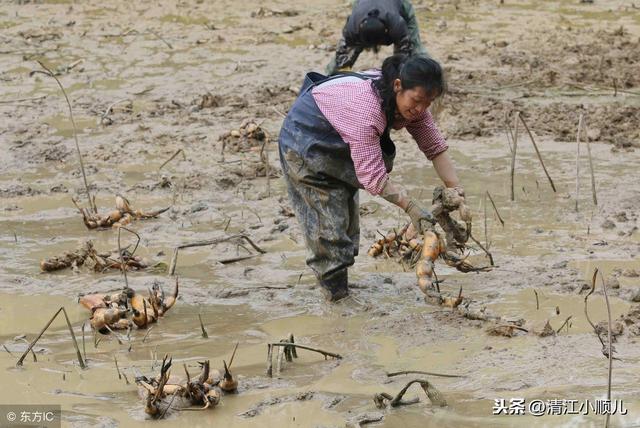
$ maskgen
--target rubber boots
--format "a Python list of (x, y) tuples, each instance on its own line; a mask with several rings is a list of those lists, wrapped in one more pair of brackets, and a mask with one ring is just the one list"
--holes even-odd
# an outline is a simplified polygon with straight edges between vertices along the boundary
[(333, 302), (343, 299), (349, 295), (348, 286), (348, 275), (347, 268), (343, 270), (339, 271), (324, 279), (318, 281), (321, 289), (327, 300)]

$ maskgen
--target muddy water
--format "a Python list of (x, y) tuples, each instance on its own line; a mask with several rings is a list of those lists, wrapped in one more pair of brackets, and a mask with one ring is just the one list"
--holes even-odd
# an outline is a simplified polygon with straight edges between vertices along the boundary
[[(348, 6), (329, 0), (310, 4), (264, 3), (269, 9), (295, 8), (299, 16), (252, 18), (253, 4), (182, 2), (163, 6), (115, 1), (106, 8), (94, 2), (8, 5), (0, 11), (2, 49), (2, 100), (46, 97), (0, 105), (5, 125), (0, 134), (3, 149), (0, 182), (0, 339), (12, 353), (0, 353), (0, 403), (61, 403), (66, 426), (212, 425), (237, 426), (341, 426), (360, 414), (377, 412), (371, 398), (377, 392), (397, 393), (407, 379), (386, 379), (385, 371), (424, 370), (461, 375), (465, 378), (429, 378), (449, 401), (449, 408), (433, 408), (421, 394), (419, 404), (382, 412), (378, 426), (600, 426), (602, 416), (491, 416), (494, 398), (593, 400), (605, 397), (607, 364), (584, 316), (584, 293), (578, 293), (597, 266), (609, 278), (616, 275), (620, 288), (610, 290), (613, 318), (627, 312), (640, 283), (630, 270), (640, 270), (637, 224), (639, 186), (635, 179), (640, 154), (611, 150), (610, 144), (592, 144), (599, 206), (592, 205), (587, 160), (582, 159), (579, 212), (575, 211), (575, 144), (559, 143), (541, 130), (537, 140), (558, 192), (553, 194), (526, 135), (519, 138), (514, 203), (509, 200), (510, 155), (500, 121), (486, 124), (495, 134), (471, 140), (448, 139), (474, 214), (474, 236), (490, 246), (498, 267), (489, 273), (460, 274), (441, 264), (437, 267), (446, 293), (458, 290), (508, 319), (524, 319), (531, 334), (507, 338), (487, 335), (484, 324), (459, 318), (423, 302), (412, 275), (395, 262), (367, 258), (365, 250), (380, 232), (403, 225), (405, 216), (379, 199), (361, 194), (363, 208), (361, 254), (351, 272), (353, 299), (337, 305), (325, 305), (304, 262), (305, 254), (296, 221), (279, 213), (286, 200), (282, 180), (271, 180), (269, 197), (265, 180), (240, 177), (232, 170), (258, 160), (257, 153), (222, 153), (217, 137), (249, 117), (264, 119), (263, 126), (274, 136), (303, 71), (323, 67), (331, 54), (321, 47), (335, 43)], [(112, 208), (114, 193), (124, 193), (138, 209), (172, 208), (158, 219), (134, 224), (142, 239), (138, 253), (151, 261), (168, 263), (175, 245), (237, 233), (248, 233), (267, 253), (247, 261), (225, 265), (217, 262), (247, 252), (234, 244), (181, 250), (176, 271), (181, 283), (181, 300), (150, 332), (133, 330), (130, 340), (104, 336), (96, 348), (91, 333), (82, 341), (81, 326), (88, 315), (75, 301), (80, 292), (113, 290), (124, 285), (119, 273), (95, 274), (85, 271), (39, 274), (38, 261), (92, 240), (101, 252), (118, 248), (116, 231), (87, 231), (70, 201), (72, 195), (85, 201), (66, 108), (53, 81), (28, 72), (38, 67), (31, 55), (54, 69), (85, 60), (60, 77), (72, 100), (89, 179), (102, 211)], [(431, 51), (447, 64), (449, 54), (462, 58), (449, 70), (455, 87), (482, 92), (503, 85), (502, 76), (482, 75), (488, 88), (463, 85), (467, 68), (477, 72), (495, 68), (502, 53), (489, 48), (494, 41), (507, 40), (523, 51), (536, 48), (523, 29), (555, 32), (564, 27), (613, 29), (622, 26), (637, 39), (640, 22), (622, 1), (578, 7), (572, 2), (522, 2), (498, 6), (489, 2), (420, 4), (416, 7)], [(241, 390), (212, 411), (177, 412), (166, 421), (146, 421), (136, 387), (116, 374), (114, 358), (130, 383), (138, 372), (154, 374), (164, 353), (173, 355), (175, 375), (181, 375), (183, 362), (195, 374), (198, 360), (209, 359), (218, 368), (239, 342), (233, 365)], [(614, 361), (613, 397), (623, 399), (630, 415), (613, 417), (613, 426), (634, 426), (640, 419), (640, 357), (635, 336), (623, 335), (616, 345), (620, 361)], [(395, 173), (414, 196), (427, 201), (437, 180), (405, 133), (396, 134), (399, 151)], [(638, 98), (628, 94), (576, 96), (556, 87), (526, 95), (514, 87), (495, 90), (505, 101), (525, 100), (524, 110), (553, 102), (602, 106), (615, 101), (638, 107)], [(266, 343), (291, 334), (302, 343), (343, 354), (339, 363), (305, 351), (273, 379), (265, 377)], [(80, 371), (66, 325), (58, 319), (38, 344), (37, 363), (28, 356), (22, 369), (13, 367), (25, 343), (14, 336), (34, 337), (59, 306), (65, 306), (90, 368)], [(444, 130), (458, 136), (453, 125), (483, 116), (484, 104), (467, 101), (442, 115)], [(160, 273), (129, 273), (129, 285), (141, 291), (157, 280), (169, 291), (174, 281)], [(607, 318), (601, 290), (589, 299), (589, 314), (596, 323)], [(540, 338), (532, 333), (548, 320), (556, 330), (571, 315), (570, 325), (553, 338)], [(200, 110), (194, 108), (207, 90), (221, 98), (219, 107)], [(377, 66), (383, 55), (364, 54), (360, 66)], [(484, 195), (489, 190), (505, 223), (502, 227)], [(160, 165), (181, 147), (186, 153), (159, 170)], [(112, 125), (99, 122), (108, 106), (122, 99), (108, 115)], [(201, 314), (210, 338), (202, 339), (197, 315)], [(479, 265), (487, 262), (476, 250), (470, 258)], [(273, 143), (270, 150), (271, 165), (278, 167)], [(290, 30), (311, 21), (313, 29)], [(638, 125), (627, 121), (621, 134)], [(254, 408), (255, 417), (238, 416)], [(172, 186), (158, 186), (165, 177)]]
[[(155, 356), (171, 353), (178, 368), (184, 361), (196, 372), (196, 362), (206, 358), (217, 362), (228, 357), (235, 342), (241, 343), (235, 365), (243, 386), (238, 396), (226, 397), (222, 406), (211, 412), (189, 412), (175, 416), (180, 422), (201, 426), (216, 422), (236, 426), (274, 424), (311, 427), (316, 421), (323, 426), (340, 426), (352, 415), (373, 410), (370, 398), (375, 392), (398, 390), (403, 382), (386, 383), (383, 371), (419, 369), (466, 375), (465, 380), (432, 379), (452, 404), (445, 411), (422, 404), (389, 413), (382, 426), (424, 423), (425, 415), (433, 426), (513, 424), (513, 419), (490, 418), (493, 398), (552, 398), (583, 399), (601, 397), (606, 380), (606, 361), (599, 356), (598, 344), (583, 316), (583, 297), (547, 289), (548, 284), (526, 277), (516, 290), (506, 286), (503, 278), (480, 274), (458, 275), (442, 267), (446, 288), (463, 286), (465, 294), (490, 301), (489, 308), (508, 317), (523, 318), (535, 326), (549, 319), (555, 328), (571, 314), (571, 329), (555, 338), (519, 337), (510, 339), (490, 337), (475, 327), (440, 324), (429, 314), (440, 310), (417, 301), (410, 273), (403, 273), (398, 265), (359, 257), (354, 274), (358, 287), (353, 302), (329, 308), (321, 302), (308, 274), (295, 284), (304, 259), (300, 247), (284, 235), (263, 244), (269, 253), (253, 263), (227, 267), (215, 266), (216, 250), (190, 249), (180, 255), (178, 268), (183, 284), (183, 299), (142, 342), (145, 331), (134, 331), (131, 341), (120, 345), (112, 338), (104, 338), (96, 350), (90, 337), (85, 340), (90, 369), (80, 371), (64, 324), (59, 320), (38, 345), (48, 349), (34, 364), (28, 357), (24, 370), (11, 369), (16, 359), (3, 353), (3, 381), (16, 386), (19, 392), (4, 390), (2, 402), (63, 403), (68, 423), (130, 426), (145, 423), (135, 388), (118, 379), (113, 361), (114, 354), (128, 379), (134, 378), (134, 367), (149, 374)], [(518, 194), (518, 203), (508, 204), (505, 147), (498, 141), (485, 143), (481, 150), (462, 142), (453, 151), (474, 206), (481, 207), (483, 190), (490, 188), (507, 223), (503, 229), (494, 218), (489, 218), (489, 234), (500, 270), (510, 276), (546, 259), (573, 259), (580, 248), (600, 239), (617, 239), (595, 230), (586, 235), (590, 217), (573, 213), (573, 199), (553, 196), (543, 185), (532, 151), (522, 150), (520, 182), (531, 194)], [(74, 247), (87, 233), (62, 198), (34, 197), (14, 199), (26, 221), (5, 216), (4, 224), (18, 236), (18, 243), (6, 237), (3, 244), (4, 284), (13, 294), (3, 294), (0, 326), (4, 342), (21, 333), (31, 339), (59, 305), (67, 306), (78, 337), (86, 314), (71, 299), (80, 291), (115, 288), (123, 283), (119, 275), (37, 274), (37, 261), (51, 252)], [(284, 337), (292, 331), (299, 341), (343, 353), (347, 359), (339, 364), (305, 353), (275, 381), (264, 377), (266, 342)], [(615, 390), (632, 413), (637, 410), (637, 353), (632, 345), (621, 344), (618, 349), (627, 358), (616, 367)], [(570, 193), (573, 149), (560, 150), (543, 143), (542, 147), (561, 193)], [(593, 265), (603, 268), (606, 276), (614, 267), (637, 268), (639, 264), (613, 252), (574, 262), (581, 270), (574, 283), (589, 276)], [(316, 398), (270, 406), (250, 420), (236, 416), (268, 398), (308, 391), (316, 392)], [(612, 158), (605, 147), (595, 146), (596, 170), (603, 171), (614, 161), (621, 172), (632, 170), (636, 157)], [(170, 239), (157, 228), (157, 239), (147, 241), (141, 250), (143, 255), (168, 261), (168, 256), (157, 257), (159, 250), (169, 254)], [(227, 299), (214, 298), (219, 289), (245, 289), (286, 284), (295, 285), (290, 291), (251, 291), (248, 295)], [(552, 423), (583, 424), (598, 418), (549, 417), (525, 421), (534, 425)], [(133, 273), (128, 278), (137, 289), (155, 278), (170, 286), (169, 279)], [(114, 232), (93, 233), (96, 245), (109, 248), (116, 245)], [(592, 299), (591, 317), (599, 321), (607, 315), (601, 295)], [(614, 318), (628, 309), (628, 301), (612, 298)], [(597, 180), (603, 194), (616, 186), (604, 173)], [(202, 314), (210, 339), (201, 339), (196, 314)], [(480, 185), (470, 178), (477, 173), (489, 176)], [(423, 324), (403, 320), (409, 313), (421, 319)], [(405, 171), (406, 177), (422, 174), (417, 167)], [(540, 292), (540, 309), (536, 309), (533, 288)], [(389, 215), (374, 214), (380, 220), (385, 228)], [(137, 203), (155, 205), (153, 199), (138, 198)], [(43, 230), (34, 230), (45, 220), (52, 223)], [(142, 231), (163, 220), (141, 224)], [(392, 286), (382, 282), (383, 277), (393, 278)], [(638, 287), (632, 279), (622, 287)], [(335, 399), (341, 399), (337, 405), (326, 408)], [(191, 234), (194, 240), (207, 232)], [(482, 231), (482, 222), (477, 221), (476, 230)], [(267, 271), (274, 279), (264, 280)], [(434, 183), (430, 173), (424, 179)]]

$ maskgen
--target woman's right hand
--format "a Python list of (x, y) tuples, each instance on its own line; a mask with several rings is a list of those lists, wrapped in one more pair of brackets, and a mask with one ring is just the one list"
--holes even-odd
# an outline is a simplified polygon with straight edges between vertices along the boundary
[(417, 204), (414, 200), (410, 199), (402, 187), (394, 184), (389, 177), (380, 194), (381, 197), (403, 209), (409, 216), (415, 231), (422, 234), (423, 232), (422, 222), (427, 222), (432, 225), (436, 223), (436, 221), (431, 213)]
[(424, 227), (428, 227), (428, 225), (423, 226), (423, 222), (427, 222), (433, 225), (437, 222), (436, 221), (431, 213), (427, 210), (421, 207), (413, 200), (409, 200), (409, 201), (405, 209), (405, 211), (409, 216), (414, 229), (421, 235), (424, 231)]

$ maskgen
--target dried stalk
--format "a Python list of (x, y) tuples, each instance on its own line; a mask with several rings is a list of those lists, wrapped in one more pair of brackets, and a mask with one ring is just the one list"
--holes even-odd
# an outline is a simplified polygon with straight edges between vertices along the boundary
[(570, 317), (567, 317), (563, 324), (556, 330), (556, 333), (559, 333), (566, 324), (571, 320), (572, 316), (568, 316)]
[[(611, 311), (608, 297), (607, 288), (602, 272), (600, 275), (607, 308), (608, 322), (608, 380), (607, 397), (607, 401), (610, 402), (611, 400), (612, 368), (613, 355), (612, 344), (612, 328)], [(607, 412), (606, 420), (605, 424), (605, 428), (609, 428), (610, 416), (610, 412)]]
[(468, 376), (458, 375), (444, 374), (432, 372), (423, 371), (415, 370), (408, 370), (406, 371), (401, 371), (389, 373), (387, 373), (387, 377), (391, 377), (408, 374), (421, 374), (440, 377), (455, 378), (465, 378)]
[(252, 255), (234, 257), (226, 259), (218, 260), (217, 263), (224, 264), (224, 265), (246, 260), (251, 259), (257, 257), (257, 255), (255, 254), (250, 254)]
[(514, 324), (508, 323), (506, 324), (499, 324), (495, 326), (496, 329), (502, 327), (512, 328), (516, 330), (522, 331), (528, 334), (529, 330), (525, 328)]
[[(375, 394), (373, 399), (375, 404), (377, 408), (384, 409), (386, 406), (386, 401), (393, 402), (395, 398), (390, 394), (383, 392), (381, 393)], [(414, 397), (414, 398), (407, 400), (398, 399), (394, 404), (394, 408), (401, 405), (409, 405), (416, 404), (420, 401), (418, 397)], [(403, 395), (405, 393), (401, 391)]]
[(122, 252), (121, 243), (121, 231), (122, 227), (118, 227), (118, 236), (117, 240), (118, 246), (118, 250), (120, 261), (120, 265), (122, 273), (124, 277), (125, 282), (125, 286), (127, 289), (129, 288), (127, 274), (126, 272), (127, 270), (124, 263), (124, 260)]
[(170, 401), (165, 408), (159, 418), (160, 419), (164, 419), (165, 416), (167, 412), (171, 406), (173, 402), (179, 391), (180, 390), (176, 390), (172, 395), (172, 397)]
[(98, 345), (101, 341), (102, 339), (97, 337), (97, 330), (93, 330), (94, 334), (94, 349), (97, 349)]
[(208, 339), (207, 338), (209, 337), (207, 331), (206, 331), (202, 321), (201, 314), (198, 314), (198, 316), (200, 324), (202, 334), (202, 338)]
[(165, 44), (171, 49), (174, 47), (161, 36), (156, 32), (152, 30), (147, 30), (147, 32), (155, 36), (156, 38), (160, 40)]
[(47, 97), (47, 95), (41, 95), (43, 96), (39, 96), (30, 98), (25, 98), (10, 100), (0, 100), (0, 104), (10, 104), (19, 103), (27, 101), (33, 101), (42, 99)]
[(470, 233), (469, 235), (470, 239), (478, 245), (485, 253), (488, 256), (490, 263), (491, 266), (495, 266), (493, 258), (491, 253), (475, 238), (474, 238), (472, 234)]
[(592, 196), (595, 207), (598, 205), (595, 180), (594, 169), (591, 151), (589, 138), (588, 134), (586, 130), (586, 124), (583, 124), (584, 128), (584, 134), (587, 150), (590, 169), (591, 182)]
[(270, 167), (269, 163), (268, 150), (266, 146), (270, 138), (266, 137), (261, 149), (260, 157), (263, 162), (265, 166), (266, 178), (266, 187), (267, 197), (270, 197)]
[(483, 204), (484, 224), (484, 231), (485, 245), (488, 249), (489, 245), (488, 237), (487, 224), (487, 198), (486, 193), (483, 200)]
[(401, 405), (413, 404), (419, 401), (414, 400), (404, 401), (402, 399), (409, 387), (414, 383), (418, 383), (424, 391), (432, 404), (442, 407), (447, 406), (446, 400), (438, 390), (429, 382), (423, 379), (416, 379), (407, 383), (395, 397), (391, 398), (391, 395), (386, 393), (377, 394), (373, 397), (378, 407), (384, 407), (385, 400), (390, 400), (389, 404), (392, 408)]
[(286, 114), (285, 114), (279, 110), (274, 106), (271, 106), (272, 109), (283, 118), (286, 118)]
[(539, 150), (534, 138), (531, 132), (522, 115), (518, 115), (527, 132), (530, 138), (545, 174), (547, 177), (554, 192), (556, 192), (555, 186), (545, 166)]
[(280, 347), (285, 348), (282, 350), (278, 349), (276, 372), (279, 373), (281, 368), (281, 361), (284, 354), (283, 350), (289, 349), (290, 350), (297, 348), (303, 349), (315, 352), (322, 354), (325, 358), (330, 357), (337, 359), (342, 359), (342, 356), (338, 354), (299, 344), (291, 343), (287, 341), (272, 343), (268, 344), (267, 367), (266, 372), (268, 376), (272, 376), (273, 368), (272, 355), (273, 357), (273, 347)]
[(153, 327), (150, 327), (145, 334), (142, 340), (142, 343), (145, 343), (145, 341), (150, 333), (153, 329)]
[(343, 357), (341, 355), (327, 351), (322, 350), (315, 348), (303, 345), (292, 343), (276, 342), (278, 343), (271, 343), (271, 346), (284, 347), (293, 347), (307, 350), (315, 352), (322, 354), (325, 358), (330, 357), (337, 359), (342, 359)]
[(429, 382), (425, 380), (413, 380), (408, 383), (399, 393), (390, 404), (393, 408), (395, 402), (399, 402), (404, 394), (410, 386), (414, 383), (419, 383), (420, 385), (427, 395), (432, 404), (442, 407), (447, 405), (446, 401), (435, 387)]
[(79, 349), (74, 332), (64, 307), (60, 307), (56, 313), (52, 317), (38, 335), (29, 345), (27, 349), (16, 363), (16, 366), (22, 366), (25, 356), (31, 351), (33, 347), (55, 319), (61, 311), (64, 313), (65, 319), (71, 335), (72, 339), (77, 355), (80, 367), (84, 369), (86, 366)]
[(116, 357), (114, 354), (114, 359), (115, 365), (119, 379), (120, 381), (122, 378), (122, 377), (121, 373), (119, 369), (118, 362)]
[(229, 362), (229, 363), (227, 368), (230, 369), (232, 365), (237, 349), (239, 345), (239, 341), (238, 343), (237, 341), (234, 347), (234, 351), (233, 349)]
[(105, 120), (112, 110), (114, 106), (122, 102), (127, 101), (128, 101), (128, 98), (123, 98), (125, 99), (120, 99), (116, 101), (109, 105), (102, 115), (100, 119), (100, 124), (103, 124), (104, 120)]
[(72, 124), (74, 138), (79, 160), (81, 170), (85, 187), (90, 206), (97, 215), (98, 210), (95, 204), (95, 200), (92, 198), (87, 180), (77, 135), (77, 129), (74, 118), (71, 103), (63, 86), (59, 80), (51, 70), (38, 60), (38, 64), (47, 72), (37, 71), (31, 73), (39, 72), (55, 79), (64, 96), (68, 106), (70, 119)]
[(272, 376), (272, 356), (273, 348), (271, 344), (268, 344), (267, 363), (266, 375), (270, 377)]
[(579, 212), (579, 182), (580, 176), (579, 171), (580, 149), (580, 133), (582, 129), (583, 121), (583, 114), (581, 113), (579, 118), (579, 122), (577, 130), (576, 139), (577, 143), (576, 160), (576, 189), (575, 212)]
[(514, 152), (512, 147), (511, 142), (513, 139), (513, 134), (511, 126), (509, 122), (509, 116), (507, 112), (505, 110), (505, 119), (507, 135), (507, 140), (510, 152), (510, 153)]
[[(34, 362), (38, 362), (37, 357), (35, 353), (32, 348), (31, 352), (33, 359)], [(22, 341), (28, 344), (30, 343), (26, 340), (26, 337), (22, 337), (21, 340)]]
[(83, 322), (81, 330), (82, 330), (82, 345), (84, 357), (85, 362), (87, 359), (86, 355), (85, 340), (85, 328), (86, 322), (87, 321)]
[[(293, 362), (293, 357), (291, 353), (291, 349), (294, 349), (289, 347), (284, 347), (284, 351), (285, 357), (286, 362)], [(288, 342), (288, 340), (284, 340), (282, 341)]]
[(74, 347), (76, 351), (77, 357), (81, 368), (86, 368), (86, 366), (79, 349), (76, 338), (65, 308), (61, 306), (61, 309), (65, 317), (66, 322), (73, 341)]
[(288, 348), (282, 347), (281, 346), (278, 350), (276, 358), (276, 374), (278, 375), (281, 373), (282, 369), (282, 365), (284, 357), (284, 351)]
[(510, 174), (511, 182), (510, 194), (511, 202), (515, 200), (514, 184), (515, 174), (516, 154), (517, 150), (518, 130), (518, 119), (521, 114), (517, 111), (515, 114), (514, 123), (514, 136), (512, 156), (511, 163), (511, 170)]
[[(297, 359), (298, 357), (297, 352), (295, 347), (291, 347), (287, 349), (289, 349), (292, 357)], [(288, 338), (288, 342), (293, 344), (295, 342), (293, 333), (290, 333)]]
[(505, 224), (505, 222), (500, 215), (495, 203), (492, 197), (489, 192), (490, 191), (486, 191), (486, 195), (488, 196), (491, 203), (498, 218), (502, 226), (503, 228)]
[(159, 170), (163, 169), (162, 168), (176, 157), (178, 156), (178, 154), (182, 153), (183, 157), (183, 160), (186, 160), (186, 155), (183, 150), (182, 148), (180, 149), (179, 149), (168, 159), (157, 169)]
[(239, 234), (226, 237), (203, 241), (194, 242), (194, 243), (185, 244), (175, 247), (170, 264), (169, 272), (169, 276), (174, 275), (177, 264), (178, 253), (180, 249), (203, 246), (216, 245), (220, 243), (229, 241), (235, 239), (243, 239), (257, 251), (262, 254), (267, 252), (259, 247), (246, 235)]
[(594, 271), (592, 278), (590, 292), (585, 295), (584, 302), (584, 310), (585, 316), (587, 320), (592, 327), (602, 346), (604, 351), (607, 348), (597, 329), (595, 325), (591, 320), (588, 313), (588, 298), (595, 290), (595, 286), (598, 272), (599, 271), (597, 267)]

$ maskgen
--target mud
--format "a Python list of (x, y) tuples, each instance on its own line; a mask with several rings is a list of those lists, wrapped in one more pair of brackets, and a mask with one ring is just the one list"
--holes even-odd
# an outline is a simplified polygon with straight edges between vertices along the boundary
[[(369, 426), (601, 426), (603, 416), (491, 416), (495, 398), (592, 400), (606, 397), (607, 365), (598, 339), (584, 316), (584, 299), (594, 267), (601, 269), (608, 284), (613, 318), (623, 325), (613, 366), (612, 397), (622, 399), (630, 414), (612, 416), (613, 427), (640, 424), (640, 387), (638, 339), (640, 185), (637, 180), (640, 109), (639, 87), (640, 13), (630, 2), (415, 1), (426, 48), (447, 68), (450, 90), (437, 119), (448, 138), (474, 218), (474, 236), (490, 248), (497, 266), (490, 272), (462, 274), (438, 261), (435, 268), (445, 293), (456, 294), (461, 285), (473, 308), (512, 322), (524, 319), (532, 331), (557, 330), (570, 315), (568, 325), (549, 337), (517, 333), (510, 337), (487, 335), (487, 322), (424, 303), (413, 272), (392, 261), (367, 257), (366, 245), (407, 220), (402, 212), (361, 192), (361, 250), (351, 274), (353, 296), (339, 305), (326, 305), (305, 262), (304, 244), (279, 174), (275, 137), (306, 71), (325, 69), (350, 7), (332, 0), (291, 4), (186, 1), (160, 4), (114, 1), (109, 3), (52, 1), (4, 3), (0, 13), (0, 118), (0, 318), (0, 340), (12, 354), (0, 349), (1, 403), (61, 403), (65, 426), (175, 426), (343, 426), (371, 419)], [(90, 187), (98, 207), (113, 207), (113, 194), (123, 194), (145, 212), (172, 206), (160, 217), (130, 224), (142, 238), (135, 255), (169, 264), (173, 248), (183, 244), (244, 233), (268, 252), (235, 262), (252, 251), (234, 243), (180, 250), (177, 268), (182, 296), (169, 314), (148, 330), (132, 330), (130, 339), (105, 336), (96, 347), (91, 333), (84, 338), (88, 369), (80, 370), (65, 322), (55, 321), (37, 345), (37, 363), (28, 355), (22, 369), (13, 368), (26, 340), (32, 340), (56, 310), (64, 305), (80, 342), (87, 313), (77, 302), (77, 294), (120, 289), (125, 282), (118, 271), (96, 275), (86, 270), (39, 273), (39, 260), (74, 249), (90, 238), (97, 248), (117, 248), (117, 230), (87, 230), (70, 198), (88, 207), (66, 105), (53, 79), (30, 71), (39, 69), (36, 58), (54, 70), (70, 96)], [(233, 366), (240, 390), (208, 412), (179, 412), (165, 421), (147, 421), (133, 381), (136, 370), (151, 375), (166, 352), (195, 374), (202, 359), (219, 368), (238, 342), (239, 346)], [(466, 376), (462, 378), (427, 378), (447, 399), (449, 407), (433, 407), (417, 388), (404, 398), (421, 397), (417, 404), (378, 411), (372, 399), (375, 393), (400, 390), (410, 378), (386, 378), (386, 371), (422, 370)], [(399, 149), (394, 173), (414, 197), (429, 201), (438, 179), (404, 131), (393, 135)], [(520, 109), (534, 135), (559, 192), (552, 193), (528, 139), (519, 138), (514, 202), (509, 201), (509, 153), (505, 116)], [(266, 377), (266, 344), (291, 334), (301, 343), (341, 354), (344, 360), (324, 360), (321, 355), (304, 352), (277, 377)], [(587, 158), (581, 160), (579, 212), (575, 211), (576, 132), (579, 114), (584, 112), (593, 155), (599, 206), (592, 206)], [(253, 121), (271, 138), (234, 150), (222, 148), (223, 136)], [(128, 284), (142, 293), (156, 280), (168, 291), (175, 281), (161, 273), (128, 271)], [(598, 325), (608, 318), (600, 283), (589, 301), (589, 316)], [(378, 66), (390, 48), (362, 54), (358, 67)], [(483, 195), (489, 190), (506, 225), (501, 226)], [(469, 259), (487, 264), (482, 252), (473, 248)], [(197, 314), (201, 316), (210, 338), (203, 340)], [(119, 379), (113, 363), (114, 354), (126, 379)], [(136, 243), (127, 233), (122, 247)], [(184, 152), (165, 164), (180, 148)]]

